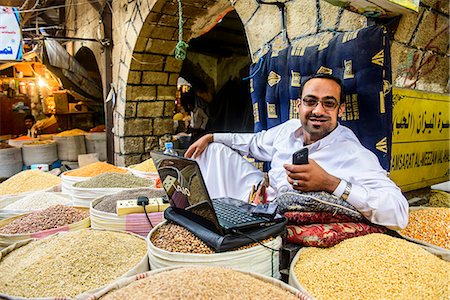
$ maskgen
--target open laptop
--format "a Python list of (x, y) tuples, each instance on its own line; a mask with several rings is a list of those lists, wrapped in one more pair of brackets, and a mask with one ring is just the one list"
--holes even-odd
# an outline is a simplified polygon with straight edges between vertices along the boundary
[(252, 215), (253, 206), (243, 201), (229, 198), (223, 198), (211, 200), (199, 167), (196, 161), (187, 158), (169, 155), (157, 152), (150, 152), (159, 174), (160, 179), (169, 199), (170, 205), (174, 211), (201, 225), (222, 235), (238, 230), (248, 230), (272, 225), (277, 222), (281, 222), (285, 219), (279, 215), (272, 219)]

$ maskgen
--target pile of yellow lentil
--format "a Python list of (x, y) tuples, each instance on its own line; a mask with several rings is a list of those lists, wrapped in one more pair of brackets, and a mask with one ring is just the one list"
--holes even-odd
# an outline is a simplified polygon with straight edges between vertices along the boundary
[(111, 164), (104, 162), (97, 162), (90, 164), (83, 167), (66, 173), (67, 176), (86, 177), (92, 177), (108, 172), (123, 173), (127, 173), (127, 170), (119, 168)]
[(167, 300), (184, 299), (265, 299), (269, 300), (276, 299), (291, 300), (300, 299), (293, 294), (271, 283), (265, 282), (250, 275), (229, 269), (217, 267), (198, 267), (196, 268), (182, 268), (159, 273), (134, 282), (118, 290), (112, 292), (101, 298), (107, 300), (117, 299), (118, 300), (130, 300), (163, 299)]
[(294, 273), (300, 284), (304, 288), (317, 299), (434, 299), (447, 299), (450, 294), (450, 263), (440, 259), (417, 245), (402, 239), (396, 238), (381, 234), (370, 234), (365, 236), (348, 239), (333, 247), (325, 249), (315, 248), (303, 249), (294, 268)]
[(31, 298), (42, 297), (73, 297), (80, 293), (106, 285), (127, 272), (140, 262), (147, 253), (145, 240), (129, 234), (117, 232), (84, 229), (51, 236), (44, 239), (33, 241), (11, 252), (0, 260), (0, 291), (7, 295)]
[(407, 227), (399, 232), (408, 237), (423, 241), (450, 250), (450, 208), (427, 208), (425, 209), (414, 210), (409, 212), (409, 219)]
[(157, 170), (152, 159), (151, 158), (144, 161), (139, 164), (130, 166), (132, 169), (144, 172), (157, 172)]
[(2, 195), (17, 194), (27, 192), (43, 190), (59, 185), (61, 182), (61, 178), (51, 174), (36, 170), (27, 170), (19, 173), (11, 177), (5, 181), (0, 184), (0, 196)]
[(56, 136), (60, 137), (71, 136), (83, 135), (87, 134), (87, 132), (80, 129), (74, 129), (70, 130), (64, 131), (56, 135)]

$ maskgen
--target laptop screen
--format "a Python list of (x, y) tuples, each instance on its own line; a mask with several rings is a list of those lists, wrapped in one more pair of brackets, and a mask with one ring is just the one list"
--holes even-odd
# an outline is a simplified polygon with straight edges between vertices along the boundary
[(179, 213), (184, 214), (198, 222), (203, 223), (209, 228), (214, 229), (219, 232), (223, 232), (222, 231), (203, 180), (200, 169), (196, 161), (181, 157), (173, 156), (155, 152), (150, 152), (159, 174), (160, 179), (169, 199), (170, 204), (173, 209)]

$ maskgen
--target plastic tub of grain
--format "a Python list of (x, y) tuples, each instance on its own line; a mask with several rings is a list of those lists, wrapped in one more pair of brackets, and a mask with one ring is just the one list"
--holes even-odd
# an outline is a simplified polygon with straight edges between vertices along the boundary
[(27, 170), (19, 173), (11, 177), (5, 181), (0, 184), (0, 205), (2, 200), (9, 197), (37, 191), (52, 191), (56, 192), (60, 191), (61, 178), (52, 174), (36, 170)]
[[(280, 278), (279, 267), (279, 252), (271, 250), (257, 243), (251, 244), (232, 251), (217, 253), (189, 231), (183, 227), (172, 223), (164, 222), (154, 228), (149, 234), (147, 238), (149, 262), (151, 270), (174, 266), (201, 265), (229, 267), (244, 271), (250, 271), (267, 276), (276, 278)], [(280, 236), (266, 240), (261, 242), (266, 246), (276, 250), (280, 249), (283, 244)]]
[[(117, 201), (124, 200), (136, 199), (140, 196), (151, 198), (164, 197), (165, 193), (163, 189), (132, 189), (113, 194), (100, 197), (91, 202), (90, 210), (91, 222), (91, 227), (95, 229), (109, 229), (132, 232), (141, 236), (146, 237), (152, 228), (151, 228), (146, 216), (144, 213), (136, 213), (120, 216), (117, 215), (116, 207)], [(151, 212), (147, 214), (153, 226), (155, 226), (164, 220), (163, 212)]]
[(131, 174), (123, 174), (111, 172), (106, 172), (82, 182), (75, 183), (72, 188), (73, 193), (72, 196), (75, 205), (89, 207), (91, 202), (95, 199), (104, 195), (112, 194), (134, 188), (154, 188), (154, 182), (148, 179), (138, 177)]
[(20, 148), (17, 148), (4, 143), (0, 143), (0, 178), (8, 178), (18, 173), (22, 170), (22, 153)]
[(130, 233), (88, 229), (82, 229), (77, 231), (61, 232), (39, 240), (31, 240), (17, 243), (0, 251), (0, 297), (11, 298), (23, 297), (30, 298), (64, 298), (75, 297), (87, 291), (91, 294), (120, 278), (125, 278), (137, 274), (148, 271), (148, 262), (146, 252), (146, 244), (143, 238)]
[(450, 257), (450, 208), (424, 207), (410, 207), (408, 224), (406, 228), (397, 232), (404, 238), (411, 241), (434, 249), (439, 254)]
[(43, 238), (58, 232), (79, 230), (90, 226), (89, 209), (81, 207), (73, 207), (61, 205), (55, 205), (42, 210), (33, 212), (13, 217), (0, 221), (0, 250), (20, 241), (26, 240), (32, 238)]
[(159, 177), (156, 167), (154, 164), (152, 159), (151, 158), (146, 160), (139, 164), (129, 166), (128, 169), (133, 175), (154, 180), (158, 179)]
[(59, 204), (68, 206), (73, 205), (73, 202), (70, 195), (65, 194), (57, 192), (34, 192), (27, 194), (23, 194), (19, 196), (14, 196), (7, 198), (0, 202), (0, 220), (16, 216), (30, 212), (35, 210), (39, 210), (47, 208), (53, 205)]
[(299, 251), (292, 261), (290, 269), (289, 284), (300, 290), (306, 291), (318, 300), (323, 299), (418, 299), (444, 299), (448, 297), (448, 292), (450, 273), (450, 263), (439, 258), (418, 245), (405, 240), (382, 234), (370, 234), (365, 236), (348, 239), (330, 248), (304, 248)]
[(35, 164), (51, 164), (58, 160), (57, 147), (56, 142), (52, 141), (36, 141), (34, 142), (25, 142), (22, 147), (22, 151), (23, 161), (26, 166), (29, 166)]
[(97, 299), (101, 297), (106, 300), (118, 299), (164, 299), (168, 300), (183, 299), (266, 299), (268, 300), (279, 299), (287, 300), (292, 299), (310, 299), (309, 296), (276, 279), (261, 275), (253, 272), (249, 272), (220, 267), (196, 266), (190, 266), (188, 267), (173, 267), (150, 271), (136, 276), (119, 280), (91, 296), (91, 299)]
[(97, 162), (85, 166), (81, 168), (74, 170), (67, 171), (61, 174), (62, 185), (62, 192), (68, 194), (73, 195), (73, 184), (78, 182), (85, 181), (91, 178), (106, 172), (126, 173), (129, 171), (104, 162)]

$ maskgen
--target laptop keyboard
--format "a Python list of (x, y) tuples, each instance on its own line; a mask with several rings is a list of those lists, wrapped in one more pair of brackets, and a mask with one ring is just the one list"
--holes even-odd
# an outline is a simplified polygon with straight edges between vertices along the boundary
[(256, 217), (242, 210), (237, 207), (218, 201), (213, 201), (214, 209), (218, 218), (222, 220), (226, 221), (234, 225), (238, 225), (240, 224), (258, 221), (259, 222), (265, 220), (259, 217)]

